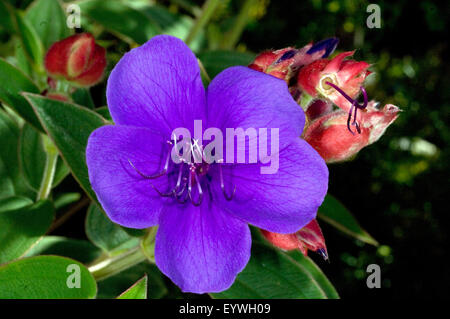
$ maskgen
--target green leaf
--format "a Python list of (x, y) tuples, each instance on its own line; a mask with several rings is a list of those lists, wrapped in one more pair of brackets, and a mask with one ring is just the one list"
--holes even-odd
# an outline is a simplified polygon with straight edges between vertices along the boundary
[(40, 130), (43, 129), (32, 108), (26, 100), (19, 93), (23, 92), (40, 93), (39, 88), (24, 74), (18, 69), (1, 58), (0, 59), (0, 101), (6, 104), (19, 114), (21, 117)]
[(304, 256), (300, 252), (296, 251), (289, 254), (275, 249), (264, 244), (253, 242), (252, 253), (250, 260), (243, 272), (238, 275), (233, 285), (227, 290), (221, 293), (210, 294), (215, 298), (240, 299), (246, 298), (253, 299), (276, 299), (280, 298), (291, 299), (309, 299), (340, 298), (332, 285), (318, 267), (314, 264), (312, 260)]
[[(37, 192), (40, 188), (44, 173), (47, 156), (43, 145), (42, 134), (29, 125), (25, 123), (21, 130), (19, 148), (19, 159), (22, 172), (29, 186)], [(57, 186), (70, 172), (68, 168), (60, 158), (58, 158), (53, 183), (53, 187)]]
[(147, 283), (148, 279), (146, 274), (143, 278), (138, 281), (132, 286), (116, 298), (119, 299), (147, 299)]
[(89, 206), (86, 218), (85, 227), (86, 235), (93, 244), (105, 251), (108, 252), (115, 250), (120, 250), (133, 247), (137, 245), (140, 239), (131, 236), (120, 226), (112, 222), (100, 208), (94, 203)]
[(73, 203), (77, 201), (81, 198), (81, 194), (76, 192), (71, 192), (73, 193), (64, 193), (55, 198), (54, 202), (55, 210), (57, 210), (69, 204)]
[(1, 16), (0, 22), (0, 26), (4, 27), (9, 33), (14, 33), (15, 29), (14, 23), (13, 12), (14, 10), (12, 6), (3, 1), (0, 1), (0, 18)]
[[(154, 4), (141, 6), (135, 5), (136, 9), (144, 14), (158, 26), (160, 34), (166, 34), (174, 36), (184, 40), (188, 35), (194, 23), (194, 19), (186, 15), (176, 14), (171, 12), (166, 8), (160, 5)], [(189, 46), (194, 52), (198, 51), (202, 44), (204, 39), (203, 31), (202, 29)]]
[(163, 276), (156, 266), (145, 261), (137, 265), (121, 272), (115, 276), (109, 277), (99, 282), (98, 283), (98, 298), (107, 299), (116, 298), (121, 293), (145, 275), (148, 275), (147, 295), (149, 299), (157, 299), (162, 297), (167, 294), (168, 290), (164, 283)]
[(123, 38), (128, 42), (135, 42), (139, 44), (143, 44), (158, 33), (159, 31), (155, 23), (144, 14), (128, 6), (122, 1), (87, 0), (78, 3), (82, 13), (101, 25), (107, 30)]
[(58, 149), (62, 157), (81, 186), (92, 199), (97, 201), (96, 196), (90, 185), (85, 156), (85, 152), (89, 135), (97, 128), (106, 124), (106, 120), (96, 113), (81, 106), (66, 102), (49, 99), (38, 95), (25, 93), (24, 95), (33, 107), (48, 134)]
[(17, 210), (32, 204), (33, 202), (32, 200), (26, 197), (16, 196), (10, 196), (12, 197), (8, 197), (0, 199), (0, 213), (1, 213), (13, 210)]
[(16, 18), (17, 30), (19, 36), (21, 40), (21, 43), (27, 56), (35, 67), (38, 72), (43, 72), (44, 48), (40, 39), (38, 35), (33, 27), (27, 19), (23, 16), (22, 12), (16, 11), (15, 18)]
[[(97, 290), (96, 283), (93, 277), (85, 266), (78, 262), (68, 258), (56, 256), (38, 256), (23, 259), (7, 264), (0, 266), (0, 299), (81, 299), (94, 298)], [(78, 276), (79, 288), (73, 285), (77, 283)]]
[(212, 78), (225, 69), (232, 66), (241, 65), (247, 65), (254, 60), (256, 54), (238, 52), (234, 51), (225, 51), (220, 50), (216, 51), (208, 51), (198, 54), (198, 57), (203, 64), (209, 76)]
[(31, 192), (25, 183), (20, 173), (18, 161), (19, 128), (17, 123), (13, 120), (11, 116), (1, 109), (0, 110), (0, 138), (1, 142), (0, 163), (0, 198), (17, 195), (29, 196)]
[(54, 215), (54, 208), (50, 201), (41, 201), (33, 205), (16, 210), (0, 213), (0, 227), (2, 230), (0, 233), (0, 264), (13, 260), (20, 257), (26, 253), (35, 243), (39, 241), (49, 228), (52, 222)]
[(103, 107), (96, 108), (95, 111), (96, 112), (101, 115), (101, 116), (107, 120), (112, 122), (112, 118), (108, 108), (107, 106), (101, 106)]
[(57, 236), (46, 236), (29, 250), (25, 255), (25, 257), (30, 257), (40, 255), (56, 255), (71, 258), (83, 263), (89, 263), (95, 260), (102, 253), (101, 250), (85, 240), (74, 239)]
[(88, 88), (79, 88), (72, 93), (72, 98), (74, 102), (75, 103), (79, 105), (85, 106), (91, 109), (95, 107), (92, 97)]
[(380, 245), (376, 240), (363, 229), (352, 215), (337, 199), (330, 195), (327, 195), (324, 200), (318, 212), (318, 217), (346, 234), (356, 238), (366, 243), (376, 246)]
[(33, 2), (31, 6), (28, 8), (25, 16), (41, 39), (45, 49), (47, 49), (54, 43), (71, 35), (71, 29), (68, 28), (66, 24), (66, 17), (63, 9), (58, 0), (38, 0)]

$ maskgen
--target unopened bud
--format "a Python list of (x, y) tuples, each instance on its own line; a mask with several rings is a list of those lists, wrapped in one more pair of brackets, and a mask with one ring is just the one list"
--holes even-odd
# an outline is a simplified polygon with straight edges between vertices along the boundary
[(93, 36), (89, 33), (81, 33), (69, 37), (53, 44), (48, 51), (45, 57), (45, 68), (50, 76), (57, 79), (63, 79), (73, 83), (79, 86), (88, 87), (98, 83), (102, 78), (106, 65), (106, 50), (102, 47), (96, 44)]
[(291, 234), (282, 234), (270, 232), (265, 230), (261, 230), (264, 237), (275, 246), (284, 250), (292, 250), (299, 249), (306, 257), (308, 250), (310, 250), (319, 253), (327, 261), (328, 256), (324, 237), (316, 219), (313, 219), (311, 222), (295, 233)]

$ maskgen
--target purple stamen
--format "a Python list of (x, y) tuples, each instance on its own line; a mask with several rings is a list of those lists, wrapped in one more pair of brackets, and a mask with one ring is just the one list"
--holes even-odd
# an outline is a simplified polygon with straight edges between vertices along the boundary
[[(170, 191), (166, 192), (161, 191), (153, 185), (150, 186), (162, 197), (172, 197), (180, 203), (184, 203), (189, 199), (194, 206), (198, 206), (202, 203), (204, 195), (200, 181), (201, 176), (205, 175), (207, 176), (208, 167), (209, 165), (204, 162), (198, 164), (187, 162), (182, 156), (182, 154), (178, 153), (180, 159), (179, 168), (176, 184)], [(155, 179), (168, 173), (169, 167), (169, 160), (171, 156), (171, 150), (170, 150), (165, 161), (163, 170), (159, 173), (152, 175), (148, 175), (138, 170), (134, 164), (128, 159), (129, 163), (138, 174), (145, 179)], [(232, 200), (236, 190), (235, 186), (232, 193), (233, 194), (229, 195), (225, 189), (225, 186), (221, 164), (222, 163), (216, 163), (219, 165), (220, 185), (224, 196), (227, 201)], [(193, 183), (196, 184), (198, 192), (198, 198), (194, 200), (193, 191)], [(188, 176), (183, 177), (184, 173), (184, 165), (188, 165), (189, 167), (187, 172)], [(206, 185), (209, 189), (209, 183), (212, 179), (206, 180)], [(191, 152), (197, 152), (196, 148), (192, 147)], [(170, 146), (171, 145), (175, 144), (169, 141)], [(199, 154), (191, 154), (194, 156)]]
[(146, 179), (155, 179), (162, 176), (166, 174), (168, 170), (170, 155), (172, 154), (169, 152), (166, 158), (164, 167), (162, 171), (153, 175), (147, 175), (143, 173), (135, 167), (135, 166), (131, 161), (130, 159), (127, 159), (129, 163), (136, 172), (142, 177)]
[(368, 98), (367, 93), (364, 87), (362, 86), (361, 85), (360, 90), (363, 94), (363, 96), (364, 100), (362, 105), (361, 105), (354, 99), (353, 99), (348, 95), (340, 88), (336, 85), (328, 81), (324, 83), (332, 87), (341, 94), (344, 98), (348, 100), (352, 105), (349, 111), (349, 116), (347, 122), (347, 126), (349, 131), (353, 134), (354, 134), (352, 130), (351, 131), (350, 123), (353, 116), (353, 120), (351, 124), (353, 126), (355, 126), (358, 133), (361, 134), (361, 132), (360, 125), (356, 122), (357, 116), (357, 110), (360, 109), (364, 109), (367, 107), (368, 103)]
[(219, 164), (219, 168), (220, 182), (221, 188), (224, 196), (227, 201), (231, 201), (235, 195), (236, 187), (235, 185), (232, 193), (231, 196), (228, 195), (225, 189), (225, 185), (224, 182), (222, 169), (221, 164)]
[[(203, 197), (203, 193), (201, 185), (197, 175), (194, 170), (194, 172), (191, 174), (194, 175), (189, 177), (188, 188), (188, 194), (191, 201), (194, 206), (198, 206), (202, 203)], [(192, 194), (192, 181), (193, 177), (195, 181), (196, 182), (199, 194), (197, 201), (194, 201)]]

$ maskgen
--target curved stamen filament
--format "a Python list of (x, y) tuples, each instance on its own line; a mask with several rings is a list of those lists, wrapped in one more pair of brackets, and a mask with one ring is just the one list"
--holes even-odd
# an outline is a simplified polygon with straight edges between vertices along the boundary
[(142, 177), (146, 179), (155, 179), (164, 175), (167, 173), (169, 165), (169, 161), (171, 153), (170, 151), (169, 151), (166, 158), (163, 170), (153, 175), (147, 175), (142, 172), (136, 168), (134, 164), (132, 163), (130, 159), (127, 159), (129, 163), (136, 172)]
[(227, 201), (228, 201), (232, 200), (235, 194), (236, 188), (236, 186), (234, 186), (233, 191), (231, 195), (231, 196), (227, 194), (226, 189), (225, 191), (225, 186), (223, 176), (222, 167), (219, 163), (219, 169), (220, 181), (220, 185), (224, 196)]
[[(194, 206), (199, 206), (201, 203), (203, 199), (203, 193), (202, 189), (198, 176), (194, 171), (192, 174), (192, 175), (194, 175), (189, 177), (188, 186), (188, 194), (191, 201)], [(192, 178), (193, 176), (195, 180), (197, 185), (199, 196), (197, 200), (198, 201), (194, 201), (192, 194)]]
[(361, 85), (360, 90), (363, 94), (363, 104), (361, 105), (354, 99), (353, 99), (335, 84), (327, 81), (326, 84), (332, 87), (341, 94), (344, 98), (348, 100), (352, 105), (349, 111), (349, 115), (347, 121), (347, 127), (349, 131), (353, 134), (354, 134), (352, 130), (351, 131), (350, 123), (353, 117), (353, 120), (351, 124), (351, 125), (355, 126), (358, 133), (361, 134), (360, 124), (356, 122), (357, 117), (357, 110), (360, 109), (364, 109), (367, 107), (368, 103), (368, 98), (367, 93), (364, 87), (362, 86)]

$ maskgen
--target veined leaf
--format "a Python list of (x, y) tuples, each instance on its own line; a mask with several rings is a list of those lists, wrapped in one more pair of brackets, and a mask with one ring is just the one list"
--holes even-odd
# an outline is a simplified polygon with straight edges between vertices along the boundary
[(0, 213), (0, 264), (13, 260), (20, 257), (26, 253), (35, 243), (39, 241), (49, 228), (52, 222), (54, 215), (54, 208), (50, 201), (41, 201), (33, 205), (6, 212)]
[(97, 201), (96, 196), (90, 185), (85, 155), (85, 152), (89, 135), (97, 128), (108, 123), (106, 120), (96, 113), (78, 105), (66, 102), (49, 99), (38, 95), (25, 93), (24, 95), (33, 107), (48, 134), (58, 149), (62, 157), (81, 186), (92, 199)]
[(42, 127), (32, 108), (22, 95), (21, 97), (20, 93), (23, 92), (39, 93), (39, 88), (21, 71), (1, 58), (0, 59), (0, 101), (6, 104), (20, 115), (24, 119), (34, 126), (36, 128), (42, 131)]
[(326, 195), (325, 199), (322, 205), (319, 209), (318, 213), (318, 217), (333, 226), (345, 233), (364, 242), (375, 246), (379, 246), (378, 242), (363, 229), (352, 215), (337, 199), (330, 195)]
[(333, 286), (319, 268), (314, 264), (312, 260), (304, 256), (298, 251), (287, 253), (280, 251), (261, 243), (255, 242), (253, 244), (251, 258), (245, 269), (238, 275), (233, 285), (227, 290), (221, 293), (210, 294), (216, 298), (239, 299), (247, 298), (252, 299), (312, 299), (339, 298), (339, 297)]
[(72, 30), (67, 27), (66, 22), (66, 16), (62, 7), (58, 0), (37, 0), (32, 3), (28, 9), (25, 16), (41, 39), (45, 49), (48, 49), (53, 43), (72, 35)]
[(147, 299), (147, 283), (148, 279), (146, 274), (143, 278), (138, 281), (132, 286), (116, 298), (119, 299)]
[(23, 259), (0, 266), (0, 299), (81, 299), (94, 298), (97, 290), (96, 283), (93, 277), (87, 268), (77, 261), (68, 258), (57, 256), (37, 256)]
[(86, 218), (85, 227), (86, 234), (90, 241), (98, 247), (107, 252), (129, 248), (136, 246), (139, 242), (138, 238), (130, 236), (122, 227), (109, 220), (103, 211), (94, 202), (89, 206)]
[(26, 197), (18, 196), (12, 196), (10, 197), (1, 198), (0, 201), (0, 213), (1, 213), (13, 210), (17, 210), (23, 208), (32, 204), (33, 202), (32, 200)]
[(71, 258), (83, 263), (90, 263), (100, 256), (101, 250), (96, 247), (89, 242), (85, 240), (74, 239), (58, 236), (46, 236), (30, 249), (25, 255), (25, 257), (30, 257), (40, 255), (56, 255)]
[[(44, 149), (41, 133), (36, 130), (25, 122), (21, 130), (19, 148), (19, 161), (22, 172), (29, 186), (36, 191), (39, 191), (44, 173), (47, 155)], [(53, 187), (57, 186), (70, 172), (68, 168), (64, 163), (61, 158), (58, 158), (53, 183)]]

